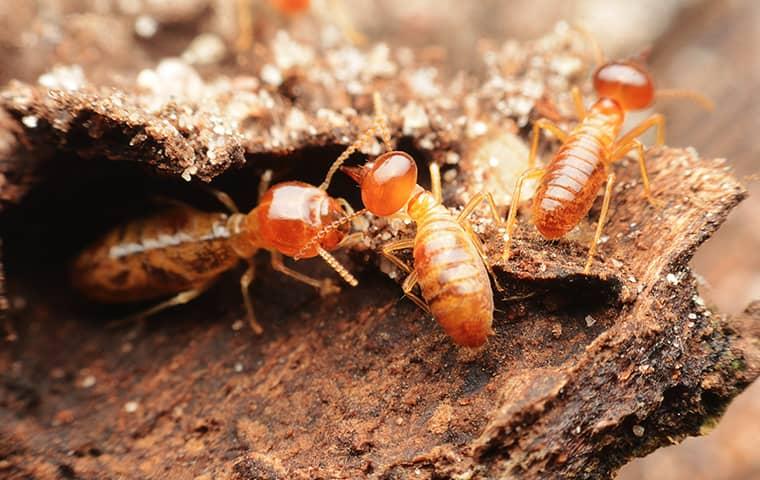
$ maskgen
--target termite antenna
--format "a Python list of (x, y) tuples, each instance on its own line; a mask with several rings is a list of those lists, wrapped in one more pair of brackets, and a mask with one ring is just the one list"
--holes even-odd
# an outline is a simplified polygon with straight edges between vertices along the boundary
[(373, 104), (375, 112), (375, 117), (374, 121), (380, 133), (382, 140), (387, 151), (392, 151), (393, 149), (390, 138), (390, 133), (387, 124), (387, 118), (384, 111), (382, 99), (379, 93), (376, 90), (373, 94)]
[(373, 95), (374, 115), (373, 122), (371, 126), (333, 162), (326, 175), (325, 179), (319, 187), (320, 189), (325, 190), (329, 187), (332, 178), (345, 161), (356, 151), (366, 145), (375, 134), (379, 132), (385, 147), (388, 151), (393, 150), (386, 118), (383, 110), (382, 101), (379, 93), (375, 92)]
[(331, 0), (329, 4), (331, 14), (335, 19), (345, 35), (354, 45), (361, 46), (367, 44), (367, 38), (355, 29), (343, 2), (339, 0)]
[(301, 248), (292, 258), (297, 261), (304, 257), (305, 254), (312, 248), (318, 245), (328, 233), (335, 230), (344, 224), (367, 212), (366, 208), (352, 213), (340, 219), (335, 221), (324, 227)]
[(324, 180), (319, 187), (322, 190), (326, 190), (329, 186), (332, 178), (344, 162), (358, 149), (369, 141), (369, 139), (373, 137), (375, 132), (376, 127), (374, 124), (369, 128), (351, 145), (335, 160), (329, 169)]
[(343, 280), (353, 287), (356, 287), (358, 284), (358, 280), (341, 264), (329, 253), (321, 247), (317, 247), (317, 252), (324, 261), (340, 275)]
[(656, 98), (671, 98), (691, 100), (705, 110), (711, 112), (714, 110), (715, 106), (714, 102), (707, 96), (697, 91), (685, 89), (657, 89), (655, 93)]
[(252, 5), (250, 4), (250, 0), (237, 0), (237, 6), (238, 28), (237, 36), (235, 40), (235, 49), (239, 55), (245, 54), (251, 50), (253, 39), (253, 26), (254, 24), (252, 12)]
[(581, 25), (574, 25), (574, 29), (583, 35), (589, 43), (590, 43), (596, 65), (594, 66), (598, 67), (605, 63), (605, 60), (602, 48), (593, 33), (585, 27)]

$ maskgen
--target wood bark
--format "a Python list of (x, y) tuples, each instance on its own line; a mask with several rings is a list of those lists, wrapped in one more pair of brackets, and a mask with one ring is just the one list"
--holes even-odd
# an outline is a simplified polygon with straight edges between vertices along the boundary
[[(413, 226), (371, 218), (359, 225), (368, 238), (341, 257), (360, 278), (360, 285), (324, 299), (271, 271), (262, 255), (252, 295), (264, 335), (237, 328), (243, 310), (234, 273), (194, 303), (162, 314), (136, 333), (104, 327), (135, 307), (100, 308), (78, 299), (68, 285), (66, 261), (97, 233), (149, 205), (153, 195), (168, 195), (214, 208), (198, 185), (203, 181), (229, 192), (245, 209), (254, 206), (260, 172), (272, 168), (276, 181), (292, 177), (318, 184), (332, 159), (371, 122), (371, 92), (383, 91), (395, 145), (415, 154), (422, 167), (433, 160), (444, 164), (446, 202), (454, 207), (485, 187), (505, 206), (516, 174), (524, 164), (530, 122), (546, 115), (566, 127), (574, 121), (567, 93), (574, 82), (587, 87), (582, 37), (562, 30), (529, 44), (485, 52), (482, 72), (445, 75), (439, 65), (377, 46), (357, 55), (364, 61), (362, 71), (347, 77), (340, 47), (325, 47), (316, 54), (293, 57), (279, 84), (271, 85), (260, 69), (233, 76), (217, 73), (206, 79), (187, 71), (168, 94), (161, 83), (138, 84), (135, 70), (114, 85), (98, 76), (53, 88), (14, 81), (2, 91), (0, 103), (5, 110), (1, 170), (4, 176), (2, 226), (11, 321), (19, 337), (0, 351), (0, 473), (10, 478), (541, 478), (607, 478), (631, 458), (711, 428), (729, 401), (758, 376), (760, 304), (753, 304), (741, 315), (728, 318), (704, 304), (687, 263), (695, 251), (718, 227), (746, 193), (721, 160), (702, 159), (692, 149), (651, 149), (647, 157), (659, 209), (644, 201), (635, 161), (620, 162), (608, 226), (591, 275), (581, 273), (599, 206), (566, 240), (543, 241), (523, 213), (511, 261), (492, 265), (507, 293), (497, 296), (496, 335), (479, 351), (456, 348), (428, 316), (400, 296), (399, 274), (378, 258), (376, 246), (413, 233)], [(483, 216), (474, 225), (494, 259), (502, 247), (502, 233)], [(264, 43), (253, 65), (284, 65), (275, 48)], [(345, 179), (334, 184), (334, 193), (356, 201), (356, 193)], [(295, 265), (316, 276), (331, 273), (314, 262)], [(362, 150), (370, 156), (379, 150), (373, 143)]]

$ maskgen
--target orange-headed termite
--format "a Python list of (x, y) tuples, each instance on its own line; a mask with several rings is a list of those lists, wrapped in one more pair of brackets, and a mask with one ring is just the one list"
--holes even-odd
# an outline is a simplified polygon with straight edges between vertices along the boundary
[[(532, 203), (533, 222), (543, 237), (549, 239), (560, 238), (573, 229), (590, 210), (601, 187), (606, 182), (604, 198), (594, 238), (590, 246), (584, 272), (589, 272), (608, 212), (610, 197), (615, 176), (610, 168), (611, 164), (627, 155), (631, 150), (636, 149), (645, 194), (650, 203), (656, 205), (651, 190), (645, 162), (645, 146), (636, 138), (654, 126), (657, 130), (657, 145), (664, 144), (664, 116), (655, 113), (621, 136), (621, 132), (626, 111), (648, 108), (657, 96), (687, 97), (696, 100), (708, 109), (712, 108), (710, 101), (697, 93), (683, 90), (656, 90), (650, 75), (644, 66), (633, 60), (604, 62), (599, 48), (595, 45), (598, 67), (593, 76), (593, 83), (598, 99), (587, 111), (577, 87), (572, 90), (574, 103), (580, 122), (569, 134), (548, 120), (539, 120), (534, 124), (527, 170), (521, 175), (516, 183), (506, 224), (507, 234), (503, 255), (504, 261), (508, 260), (523, 183), (528, 179), (538, 179), (538, 185)], [(563, 144), (545, 167), (535, 168), (540, 129), (551, 131)]]
[[(499, 222), (500, 218), (490, 193), (481, 193), (472, 198), (457, 217), (441, 204), (440, 174), (436, 163), (430, 163), (432, 191), (427, 191), (417, 184), (417, 166), (410, 154), (392, 149), (383, 114), (379, 95), (375, 94), (376, 123), (350, 147), (350, 153), (367, 142), (375, 133), (379, 133), (388, 151), (377, 158), (371, 166), (341, 168), (360, 185), (363, 204), (368, 211), (381, 217), (397, 214), (408, 215), (417, 225), (416, 237), (391, 242), (383, 246), (381, 252), (389, 260), (408, 274), (402, 286), (404, 293), (425, 311), (431, 313), (456, 344), (471, 347), (482, 346), (492, 332), (494, 301), (488, 273), (490, 267), (481, 243), (470, 227), (468, 217), (481, 202), (486, 201), (495, 220)], [(414, 266), (409, 266), (393, 252), (413, 248)], [(342, 155), (328, 172), (326, 183), (348, 155)], [(412, 292), (418, 283), (421, 290), (421, 297)], [(319, 232), (323, 236), (334, 226)]]
[(256, 322), (248, 288), (254, 277), (254, 264), (251, 259), (259, 249), (270, 250), (273, 269), (319, 290), (323, 295), (338, 290), (329, 279), (318, 280), (292, 270), (283, 264), (283, 255), (291, 256), (299, 251), (301, 257), (321, 256), (349, 284), (356, 285), (358, 281), (327, 252), (338, 248), (348, 240), (347, 228), (336, 228), (304, 250), (305, 245), (324, 227), (334, 222), (341, 226), (347, 223), (338, 221), (346, 216), (344, 200), (331, 198), (326, 192), (327, 185), (317, 187), (300, 182), (282, 182), (268, 189), (262, 188), (258, 206), (246, 214), (239, 212), (231, 198), (222, 192), (212, 192), (231, 213), (204, 212), (179, 202), (150, 216), (129, 222), (112, 230), (78, 255), (73, 265), (72, 278), (74, 286), (88, 298), (105, 303), (119, 303), (157, 299), (171, 295), (175, 295), (136, 316), (141, 319), (173, 306), (187, 303), (201, 294), (224, 272), (234, 267), (242, 258), (249, 265), (240, 282), (249, 322), (254, 332), (261, 333), (263, 328)]

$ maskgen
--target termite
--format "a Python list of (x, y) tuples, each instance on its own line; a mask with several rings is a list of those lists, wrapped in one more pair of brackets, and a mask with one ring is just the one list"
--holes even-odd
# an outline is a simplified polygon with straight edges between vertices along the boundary
[[(381, 248), (382, 255), (408, 274), (402, 285), (403, 292), (422, 309), (433, 316), (456, 344), (469, 347), (482, 346), (493, 332), (492, 326), (494, 305), (492, 288), (489, 279), (490, 265), (480, 240), (472, 230), (467, 217), (485, 200), (495, 221), (501, 221), (493, 199), (489, 193), (482, 193), (473, 197), (456, 217), (442, 203), (440, 174), (437, 164), (430, 163), (431, 192), (417, 184), (417, 165), (409, 153), (393, 150), (383, 112), (380, 95), (374, 94), (376, 120), (375, 125), (362, 135), (349, 149), (351, 153), (367, 142), (375, 133), (379, 133), (387, 151), (378, 157), (371, 166), (347, 167), (340, 165), (348, 156), (343, 154), (331, 167), (324, 182), (329, 182), (331, 177), (339, 168), (359, 184), (364, 208), (376, 216), (406, 215), (417, 224), (416, 237), (390, 242)], [(411, 267), (393, 252), (412, 248), (414, 263)], [(336, 227), (332, 226), (322, 230), (316, 238), (320, 238)], [(414, 294), (414, 287), (419, 284), (422, 296)]]
[[(302, 14), (311, 9), (316, 9), (317, 17), (326, 22), (336, 22), (347, 39), (355, 45), (362, 45), (366, 43), (366, 37), (355, 29), (343, 1), (339, 0), (330, 0), (325, 4), (320, 4), (321, 8), (317, 8), (313, 5), (311, 0), (268, 0), (269, 5), (282, 15), (293, 16)], [(240, 53), (244, 53), (250, 50), (253, 44), (254, 33), (253, 0), (236, 0), (238, 31), (236, 42), (236, 50)]]
[[(239, 281), (250, 326), (257, 335), (264, 331), (256, 320), (248, 289), (255, 276), (253, 257), (259, 249), (270, 251), (272, 269), (317, 289), (323, 295), (335, 292), (339, 288), (328, 279), (318, 280), (290, 269), (283, 262), (283, 256), (291, 256), (298, 252), (302, 258), (319, 256), (349, 284), (355, 286), (359, 282), (328, 252), (341, 247), (351, 238), (341, 219), (345, 217), (350, 206), (343, 200), (330, 197), (327, 193), (327, 184), (317, 187), (301, 182), (291, 181), (277, 184), (268, 189), (263, 182), (258, 205), (246, 214), (240, 212), (231, 198), (222, 191), (210, 191), (229, 212), (204, 212), (180, 202), (172, 202), (171, 207), (144, 218), (134, 220), (112, 230), (78, 255), (73, 264), (72, 283), (87, 298), (104, 303), (120, 303), (152, 300), (174, 295), (131, 318), (143, 319), (170, 307), (187, 303), (199, 296), (224, 272), (233, 268), (243, 259), (249, 266)], [(333, 223), (340, 225), (304, 250), (304, 245), (323, 228)]]
[[(626, 111), (645, 109), (652, 105), (656, 96), (686, 97), (697, 101), (709, 110), (713, 108), (710, 100), (695, 92), (683, 90), (656, 90), (651, 76), (645, 67), (635, 60), (604, 62), (600, 48), (594, 43), (598, 68), (593, 75), (593, 86), (599, 98), (587, 111), (578, 87), (571, 89), (579, 124), (568, 133), (550, 121), (543, 118), (534, 123), (527, 170), (521, 174), (515, 186), (506, 224), (506, 239), (503, 255), (504, 262), (508, 260), (522, 187), (527, 179), (539, 179), (532, 204), (532, 221), (545, 239), (559, 239), (573, 229), (590, 210), (601, 187), (605, 184), (602, 206), (594, 237), (590, 245), (583, 273), (589, 273), (608, 212), (612, 187), (616, 177), (610, 166), (636, 148), (645, 196), (653, 206), (659, 205), (653, 196), (647, 171), (644, 146), (637, 138), (650, 128), (656, 128), (656, 145), (664, 145), (665, 118), (658, 113), (652, 115), (620, 136)], [(540, 130), (547, 130), (554, 134), (562, 144), (547, 165), (541, 169), (535, 167)]]

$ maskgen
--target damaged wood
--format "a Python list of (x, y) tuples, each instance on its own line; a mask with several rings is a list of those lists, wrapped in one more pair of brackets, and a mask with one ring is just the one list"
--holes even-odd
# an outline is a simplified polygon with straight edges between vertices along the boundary
[[(385, 46), (370, 47), (362, 56), (365, 68), (346, 77), (340, 49), (299, 54), (279, 85), (267, 83), (268, 74), (206, 79), (186, 69), (178, 93), (166, 90), (160, 65), (113, 88), (82, 81), (70, 89), (14, 82), (0, 93), (0, 103), (23, 131), (11, 152), (30, 151), (32, 155), (2, 157), (11, 170), (32, 166), (35, 188), (18, 188), (0, 221), (7, 246), (8, 284), (18, 340), (0, 349), (0, 472), (12, 478), (38, 477), (311, 478), (382, 478), (609, 477), (629, 459), (710, 427), (728, 402), (760, 373), (757, 304), (735, 318), (712, 311), (699, 296), (688, 262), (697, 247), (712, 234), (746, 193), (721, 161), (702, 159), (691, 149), (656, 149), (648, 152), (654, 194), (664, 205), (656, 210), (644, 200), (635, 162), (620, 162), (608, 226), (591, 275), (582, 274), (592, 219), (564, 240), (545, 242), (522, 214), (511, 261), (493, 265), (507, 292), (497, 302), (493, 338), (480, 350), (457, 349), (430, 318), (401, 296), (397, 272), (377, 258), (377, 246), (412, 233), (410, 225), (367, 217), (359, 226), (367, 235), (345, 258), (360, 276), (360, 286), (323, 300), (261, 265), (252, 295), (266, 334), (259, 337), (234, 327), (244, 314), (235, 278), (228, 278), (197, 301), (157, 317), (137, 336), (103, 327), (126, 310), (96, 308), (72, 297), (64, 265), (78, 246), (65, 235), (105, 219), (84, 215), (115, 202), (103, 188), (75, 202), (56, 204), (33, 191), (57, 186), (66, 193), (87, 168), (112, 174), (103, 178), (123, 203), (143, 201), (140, 183), (156, 176), (218, 182), (238, 198), (250, 198), (259, 163), (297, 177), (300, 171), (325, 172), (336, 148), (347, 143), (370, 122), (370, 93), (381, 88), (389, 108), (394, 142), (414, 150), (420, 162), (442, 162), (448, 204), (454, 206), (486, 184), (505, 206), (514, 179), (503, 172), (522, 166), (526, 128), (539, 110), (570, 123), (569, 86), (583, 76), (584, 55), (574, 34), (560, 30), (533, 44), (484, 54), (484, 74), (443, 79)], [(28, 224), (41, 222), (44, 238), (67, 245), (47, 262), (33, 263), (37, 252)], [(474, 224), (495, 259), (502, 248), (501, 233), (483, 217)], [(261, 59), (277, 66), (276, 45), (269, 45)], [(150, 165), (120, 177), (121, 163)], [(306, 262), (306, 271), (327, 273)]]

